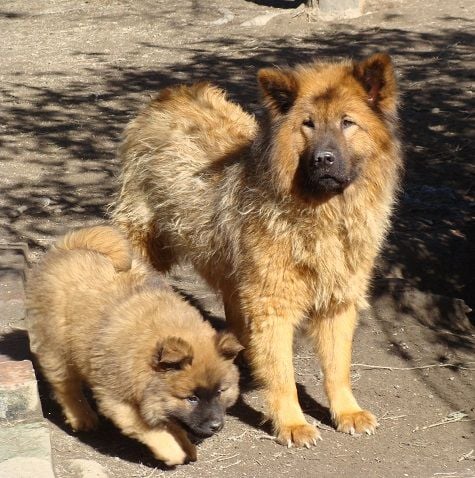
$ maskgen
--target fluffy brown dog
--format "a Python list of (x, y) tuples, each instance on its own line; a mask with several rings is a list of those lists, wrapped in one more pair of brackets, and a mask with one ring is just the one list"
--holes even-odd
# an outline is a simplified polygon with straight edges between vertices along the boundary
[(27, 291), (28, 316), (31, 347), (62, 408), (68, 422), (74, 430), (89, 430), (96, 425), (97, 417), (82, 394), (81, 381), (91, 387), (100, 412), (111, 419), (123, 432), (148, 446), (156, 458), (170, 465), (182, 464), (187, 460), (196, 460), (196, 451), (185, 430), (202, 437), (209, 436), (222, 428), (225, 410), (236, 401), (238, 394), (238, 372), (233, 360), (242, 347), (232, 335), (227, 333), (217, 334), (195, 309), (174, 293), (159, 276), (139, 259), (132, 258), (125, 238), (113, 227), (99, 226), (70, 233), (55, 245), (29, 277)]
[(238, 106), (226, 100), (224, 92), (205, 84), (165, 89), (127, 127), (121, 153), (122, 165), (121, 190), (114, 207), (114, 218), (140, 250), (149, 257), (157, 268), (164, 271), (179, 260), (190, 259), (205, 279), (222, 293), (228, 323), (244, 345), (256, 377), (264, 386), (269, 414), (280, 443), (310, 446), (319, 437), (316, 428), (307, 423), (298, 402), (292, 363), (292, 340), (295, 327), (304, 325), (316, 348), (325, 377), (324, 384), (334, 422), (340, 431), (373, 433), (378, 423), (371, 413), (361, 409), (353, 395), (350, 383), (351, 350), (358, 309), (366, 305), (365, 297), (373, 266), (387, 229), (402, 163), (397, 133), (397, 98), (396, 83), (390, 57), (379, 53), (360, 62), (312, 63), (289, 69), (261, 69), (258, 76), (267, 115), (260, 124)]

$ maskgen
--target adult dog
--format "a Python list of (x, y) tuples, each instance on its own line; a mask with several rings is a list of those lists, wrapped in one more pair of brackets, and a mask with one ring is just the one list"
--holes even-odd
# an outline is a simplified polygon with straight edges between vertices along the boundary
[(295, 327), (304, 325), (312, 339), (324, 373), (324, 384), (334, 421), (339, 431), (373, 433), (378, 424), (374, 415), (359, 406), (351, 390), (350, 377), (351, 350), (358, 309), (366, 305), (365, 298), (375, 260), (387, 230), (403, 161), (397, 136), (397, 86), (391, 60), (387, 54), (377, 54), (359, 62), (315, 62), (290, 69), (264, 68), (257, 73), (267, 116), (259, 122), (225, 97), (223, 91), (206, 84), (166, 88), (127, 127), (121, 151), (121, 188), (112, 213), (115, 221), (159, 270), (167, 270), (177, 262), (188, 258), (211, 285), (222, 293), (228, 323), (246, 347), (246, 353), (255, 375), (265, 390), (268, 411), (279, 443), (309, 446), (318, 439), (318, 431), (306, 421), (298, 402), (292, 363), (292, 340)]

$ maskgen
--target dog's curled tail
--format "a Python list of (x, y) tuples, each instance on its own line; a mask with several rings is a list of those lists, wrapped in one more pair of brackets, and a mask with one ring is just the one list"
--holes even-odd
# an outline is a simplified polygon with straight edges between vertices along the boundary
[(92, 251), (102, 254), (109, 258), (117, 271), (128, 271), (131, 267), (132, 257), (129, 244), (127, 240), (121, 232), (115, 228), (110, 226), (95, 226), (72, 231), (67, 234), (55, 244), (55, 248), (61, 250), (69, 250), (80, 249)]

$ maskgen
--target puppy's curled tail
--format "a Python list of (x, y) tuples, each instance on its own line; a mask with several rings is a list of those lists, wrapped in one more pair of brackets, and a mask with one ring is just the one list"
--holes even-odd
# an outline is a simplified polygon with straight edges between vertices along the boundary
[(61, 250), (68, 250), (81, 249), (96, 252), (104, 255), (110, 259), (114, 267), (118, 271), (128, 271), (131, 267), (132, 256), (128, 242), (122, 233), (114, 227), (108, 226), (93, 226), (95, 227), (85, 228), (70, 232), (67, 234), (55, 244), (55, 248)]

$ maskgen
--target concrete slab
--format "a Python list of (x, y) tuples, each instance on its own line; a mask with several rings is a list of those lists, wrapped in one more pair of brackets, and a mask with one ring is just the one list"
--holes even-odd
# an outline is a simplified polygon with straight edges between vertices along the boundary
[(32, 364), (29, 360), (24, 360), (19, 362), (11, 361), (6, 361), (0, 362), (0, 426), (13, 420), (41, 420), (43, 417), (37, 386), (37, 382)]
[(24, 281), (28, 252), (26, 244), (0, 244), (0, 444), (0, 478), (54, 478), (49, 427), (43, 416), (36, 378), (32, 362), (28, 359), (30, 355), (27, 334), (24, 329), (25, 305)]

